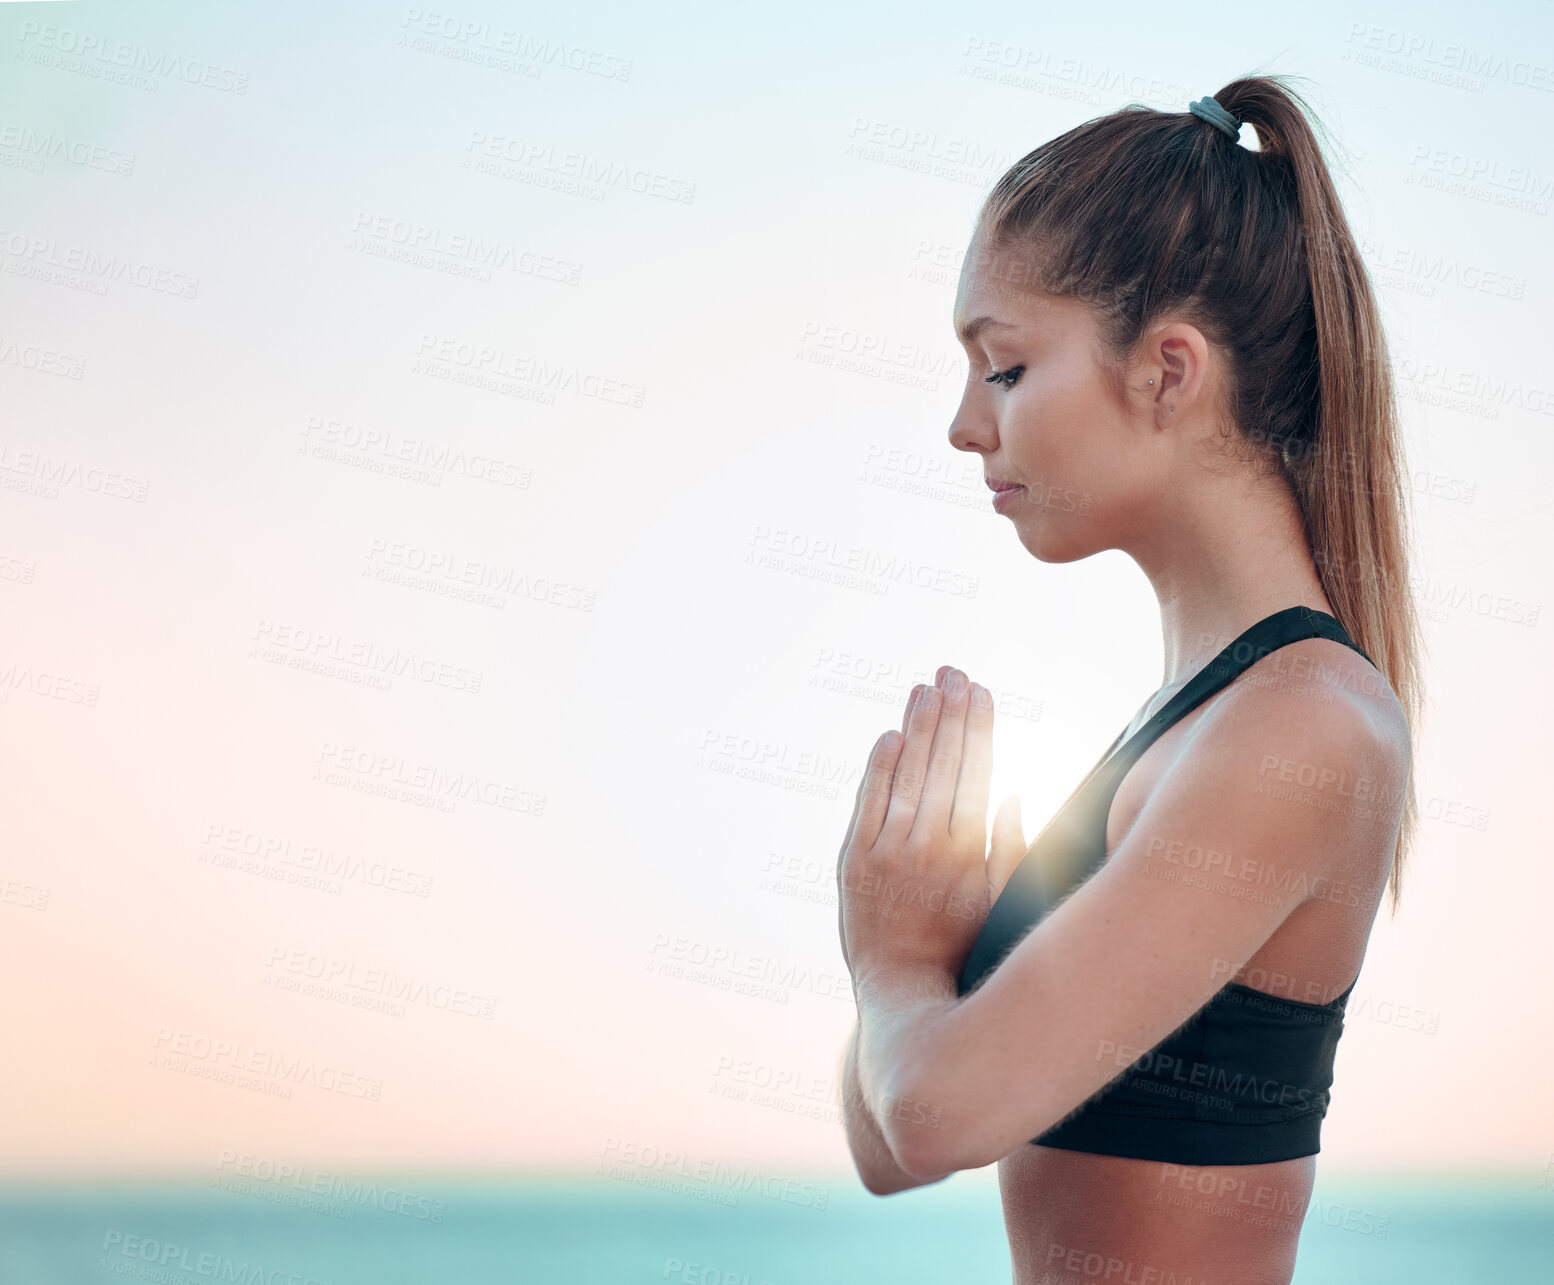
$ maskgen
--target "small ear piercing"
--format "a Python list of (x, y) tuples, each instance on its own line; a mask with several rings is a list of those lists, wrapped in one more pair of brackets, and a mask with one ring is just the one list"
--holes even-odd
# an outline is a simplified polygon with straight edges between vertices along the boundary
[(1147, 382), (1152, 385), (1154, 381), (1155, 380), (1151, 379)]

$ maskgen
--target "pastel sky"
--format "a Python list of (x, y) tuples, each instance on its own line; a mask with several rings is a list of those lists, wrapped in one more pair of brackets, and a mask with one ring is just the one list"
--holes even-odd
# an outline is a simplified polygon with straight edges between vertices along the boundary
[(602, 4), (541, 10), (459, 0), (457, 11), (377, 4), (200, 6), (9, 3), (0, 10), (0, 747), (7, 839), (0, 861), (1, 1022), (6, 1174), (210, 1171), (230, 1155), (317, 1166), (581, 1172), (626, 1147), (846, 1173), (834, 1078), (853, 1012), (838, 944), (833, 873), (863, 755), (918, 681), (952, 662), (999, 695), (995, 797), (1018, 791), (1031, 834), (1162, 679), (1159, 622), (1148, 582), (1123, 554), (1043, 566), (989, 507), (979, 467), (945, 441), (965, 370), (950, 324), (955, 276), (979, 200), (1004, 166), (1043, 140), (1132, 100), (1173, 111), (1252, 70), (1301, 74), (1342, 154), (1341, 188), (1384, 305), (1407, 425), (1430, 704), (1416, 759), (1424, 818), (1401, 915), (1378, 920), (1343, 1040), (1322, 1148), (1330, 1170), (1544, 1170), (1554, 1152), (1548, 863), (1551, 337), (1554, 205), (1546, 6), (1306, 5), (1298, 27), (1259, 9), (1185, 25), (1142, 3), (1109, 7), (1104, 25), (1077, 6)]

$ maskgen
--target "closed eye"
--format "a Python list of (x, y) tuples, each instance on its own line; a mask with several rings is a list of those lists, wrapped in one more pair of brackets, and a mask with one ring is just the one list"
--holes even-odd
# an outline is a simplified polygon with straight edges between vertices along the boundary
[(1012, 388), (1018, 380), (1024, 369), (1024, 366), (1015, 366), (1002, 371), (996, 371), (985, 378), (984, 382), (991, 383), (1002, 383), (1005, 388)]

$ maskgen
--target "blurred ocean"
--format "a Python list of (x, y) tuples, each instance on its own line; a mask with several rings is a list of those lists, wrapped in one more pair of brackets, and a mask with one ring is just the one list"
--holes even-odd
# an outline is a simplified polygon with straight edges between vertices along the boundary
[[(391, 1285), (432, 1282), (454, 1285), (633, 1285), (665, 1281), (713, 1285), (848, 1285), (1007, 1282), (1011, 1275), (996, 1186), (962, 1181), (879, 1200), (843, 1181), (773, 1195), (708, 1187), (691, 1196), (612, 1181), (450, 1183), (415, 1179), (336, 1179), (316, 1194), (274, 1177), (226, 1189), (205, 1185), (0, 1186), (0, 1281), (7, 1285), (96, 1285), (118, 1279), (180, 1285)], [(1554, 1283), (1554, 1193), (1525, 1183), (1463, 1187), (1320, 1185), (1302, 1233), (1297, 1282), (1532, 1285)]]

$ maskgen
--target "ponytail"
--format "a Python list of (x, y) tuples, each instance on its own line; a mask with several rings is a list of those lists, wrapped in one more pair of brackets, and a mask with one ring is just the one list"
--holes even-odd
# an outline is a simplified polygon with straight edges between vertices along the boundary
[[(1420, 630), (1408, 573), (1407, 476), (1391, 363), (1372, 286), (1301, 98), (1270, 77), (1235, 81), (1215, 97), (1227, 110), (1257, 131), (1262, 156), (1287, 164), (1294, 180), (1314, 317), (1319, 378), (1318, 415), (1312, 440), (1282, 453), (1304, 517), (1316, 569), (1336, 617), (1391, 685), (1413, 730), (1421, 717)], [(1417, 799), (1410, 770), (1389, 882), (1391, 911), (1397, 911), (1404, 863), (1418, 826)]]

